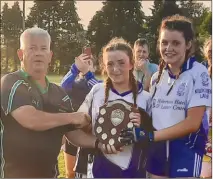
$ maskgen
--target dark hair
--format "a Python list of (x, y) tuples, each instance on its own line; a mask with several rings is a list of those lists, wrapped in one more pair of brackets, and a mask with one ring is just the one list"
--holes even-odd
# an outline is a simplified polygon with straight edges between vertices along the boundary
[[(102, 74), (105, 74), (104, 61), (104, 54), (111, 51), (115, 51), (117, 50), (124, 51), (128, 56), (131, 64), (134, 66), (134, 61), (133, 52), (130, 44), (126, 42), (123, 38), (119, 38), (115, 37), (117, 38), (113, 38), (107, 45), (102, 48), (102, 57), (100, 63), (100, 67), (102, 71)], [(132, 88), (134, 105), (136, 108), (136, 100), (138, 92), (137, 82), (133, 74), (133, 68), (129, 71), (130, 83), (132, 84)], [(112, 82), (110, 78), (108, 76), (105, 81), (105, 103), (107, 102), (109, 95), (109, 90), (111, 86), (112, 88)]]
[[(173, 15), (173, 16), (166, 17), (162, 22), (160, 27), (158, 43), (158, 49), (159, 47), (159, 41), (161, 32), (165, 29), (178, 31), (183, 33), (183, 36), (187, 45), (190, 41), (192, 45), (189, 50), (186, 51), (185, 60), (185, 61), (194, 54), (194, 31), (193, 26), (191, 20), (187, 18), (184, 16), (177, 15)], [(160, 80), (163, 70), (164, 69), (166, 65), (165, 61), (161, 58), (159, 64), (159, 69), (158, 76), (156, 82), (156, 84), (158, 84)], [(178, 78), (181, 72), (180, 70), (180, 72), (177, 76), (177, 78)], [(156, 91), (156, 87), (153, 96), (154, 97)], [(172, 88), (171, 88), (167, 94), (171, 91)]]
[(142, 46), (147, 45), (149, 51), (149, 46), (147, 40), (143, 38), (140, 38), (136, 40), (134, 44), (134, 48), (137, 46)]

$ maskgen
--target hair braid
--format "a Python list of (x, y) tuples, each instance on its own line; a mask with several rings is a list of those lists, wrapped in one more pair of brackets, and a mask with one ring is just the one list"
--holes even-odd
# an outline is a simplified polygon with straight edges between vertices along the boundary
[(104, 103), (107, 103), (109, 95), (109, 90), (111, 86), (112, 88), (112, 83), (110, 78), (108, 76), (107, 79), (105, 81), (105, 96)]
[(131, 70), (129, 74), (130, 82), (132, 87), (133, 99), (134, 103), (134, 107), (137, 107), (137, 100), (136, 102), (138, 93), (138, 87), (137, 82), (133, 74), (133, 70)]
[(152, 99), (154, 97), (157, 89), (156, 85), (158, 84), (161, 78), (162, 73), (164, 68), (166, 64), (162, 58), (160, 61), (159, 68), (159, 70), (157, 79), (155, 87), (154, 92), (152, 96)]

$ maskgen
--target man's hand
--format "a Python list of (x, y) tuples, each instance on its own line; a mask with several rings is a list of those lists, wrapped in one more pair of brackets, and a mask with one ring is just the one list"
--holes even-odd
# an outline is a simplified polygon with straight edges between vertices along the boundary
[(146, 66), (147, 62), (147, 61), (142, 59), (140, 61), (139, 59), (136, 63), (136, 69), (139, 70), (143, 71), (145, 73), (147, 70), (147, 64)]
[(152, 132), (147, 132), (141, 128), (137, 128), (133, 127), (135, 128), (127, 128), (122, 130), (120, 135), (121, 139), (120, 138), (121, 143), (123, 143), (125, 145), (129, 145), (133, 143), (141, 141), (150, 142), (154, 140), (154, 133)]
[(83, 73), (83, 75), (86, 74), (89, 70), (90, 72), (90, 64), (92, 60), (89, 58), (91, 57), (86, 54), (81, 54), (81, 55), (76, 58), (75, 57), (75, 61), (76, 67), (77, 67), (79, 71)]
[[(77, 112), (73, 113), (70, 113), (68, 114), (72, 115), (70, 123), (71, 124), (75, 125), (77, 129), (83, 128), (87, 126), (91, 123), (91, 119), (89, 115), (83, 112)], [(73, 117), (74, 114), (76, 117)]]

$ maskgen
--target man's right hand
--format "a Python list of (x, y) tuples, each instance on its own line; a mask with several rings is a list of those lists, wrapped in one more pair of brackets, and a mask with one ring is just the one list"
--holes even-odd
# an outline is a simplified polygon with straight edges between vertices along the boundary
[(91, 61), (90, 56), (89, 56), (86, 54), (82, 54), (76, 58), (75, 61), (76, 66), (80, 72), (83, 72), (81, 73), (85, 74), (90, 70), (90, 66), (88, 61)]
[(91, 125), (91, 117), (87, 114), (84, 112), (76, 112), (72, 113), (69, 113), (70, 116), (71, 114), (70, 120), (71, 118), (70, 124), (72, 124), (76, 126), (76, 128), (80, 129), (85, 127), (89, 125), (90, 123)]

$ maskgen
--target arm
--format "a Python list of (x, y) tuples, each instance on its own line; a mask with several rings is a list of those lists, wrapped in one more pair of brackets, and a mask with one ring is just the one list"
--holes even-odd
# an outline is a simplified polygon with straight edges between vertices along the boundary
[[(198, 131), (200, 127), (205, 113), (207, 108), (211, 106), (211, 96), (212, 92), (211, 87), (211, 81), (208, 75), (207, 76), (204, 74), (208, 74), (206, 68), (203, 72), (201, 68), (198, 73), (191, 82), (193, 84), (189, 85), (189, 89), (191, 85), (191, 89), (189, 91), (187, 102), (187, 111), (186, 118), (182, 121), (178, 123), (173, 126), (150, 133), (145, 131), (143, 130), (145, 129), (137, 129), (134, 134), (135, 138), (136, 141), (145, 139), (157, 141), (167, 140), (179, 138)], [(125, 138), (128, 132), (122, 134)], [(202, 75), (205, 75), (206, 78), (204, 79)], [(204, 82), (201, 80), (206, 80)]]
[(79, 147), (86, 148), (95, 148), (95, 142), (97, 138), (94, 135), (86, 133), (81, 130), (74, 130), (76, 131), (71, 131), (66, 134), (67, 139), (74, 145)]
[(197, 107), (191, 108), (188, 110), (186, 119), (179, 123), (171, 127), (167, 128), (157, 131), (154, 132), (154, 141), (158, 141), (174, 139), (182, 137), (194, 132), (196, 132), (199, 128), (201, 124), (204, 113), (206, 109), (206, 107), (204, 106), (199, 106), (201, 107)]
[[(177, 124), (171, 127), (161, 130), (157, 131), (154, 133), (155, 139), (156, 141), (163, 140), (175, 139), (176, 138), (182, 137), (194, 132), (197, 132), (201, 125), (203, 118), (205, 112), (208, 107), (211, 107), (211, 99), (212, 93), (211, 84), (211, 80), (205, 67), (204, 66), (202, 71), (202, 67), (194, 77), (194, 81), (191, 81), (192, 85), (189, 85), (189, 87), (192, 86), (189, 90), (188, 98), (187, 100), (187, 104), (188, 108), (186, 109), (187, 111), (186, 117), (184, 120)], [(207, 80), (203, 86), (203, 74)]]
[(71, 89), (73, 84), (75, 81), (75, 80), (79, 73), (80, 72), (75, 64), (74, 63), (71, 67), (70, 71), (64, 76), (62, 80), (61, 85), (64, 89)]
[(85, 76), (85, 77), (87, 81), (88, 86), (91, 88), (96, 84), (102, 82), (102, 81), (97, 80), (92, 72), (90, 72), (90, 71), (86, 73)]
[(44, 131), (53, 128), (70, 124), (76, 125), (76, 128), (82, 121), (83, 126), (88, 125), (90, 121), (83, 118), (87, 118), (85, 114), (77, 112), (71, 113), (49, 113), (38, 110), (32, 106), (28, 105), (26, 105), (18, 108), (11, 112), (11, 114), (16, 121), (24, 127), (29, 129), (31, 130), (40, 131)]
[(149, 91), (149, 88), (151, 79), (151, 75), (147, 70), (144, 75), (145, 75), (144, 79), (144, 83), (143, 88), (145, 91)]

